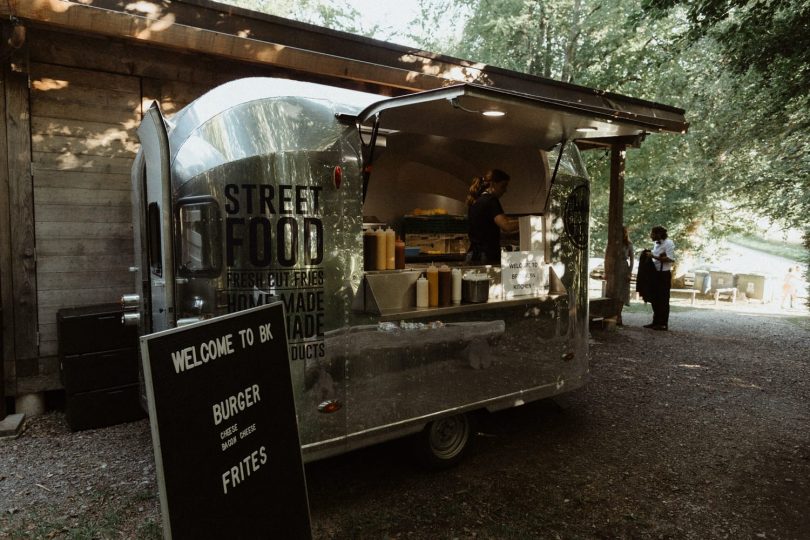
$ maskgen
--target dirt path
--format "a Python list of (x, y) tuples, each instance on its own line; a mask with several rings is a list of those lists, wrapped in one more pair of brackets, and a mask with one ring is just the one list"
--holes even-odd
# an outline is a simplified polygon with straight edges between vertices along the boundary
[(807, 538), (806, 514), (810, 509), (810, 334), (785, 318), (704, 309), (673, 312), (670, 333), (640, 329), (649, 317), (640, 307), (643, 312), (625, 315), (626, 328), (616, 333), (596, 333), (592, 346), (592, 380), (585, 388), (565, 400), (562, 408), (546, 401), (497, 414), (483, 421), (476, 451), (459, 468), (441, 473), (415, 473), (397, 444), (311, 465), (310, 495), (317, 535), (321, 538), (369, 537), (463, 538)]
[[(807, 539), (806, 517), (810, 509), (810, 319), (803, 313), (788, 316), (764, 312), (753, 306), (723, 304), (721, 309), (674, 307), (669, 333), (641, 329), (649, 318), (649, 307), (635, 306), (624, 317), (626, 327), (616, 332), (594, 332), (590, 383), (559, 402), (543, 401), (483, 418), (475, 448), (457, 469), (427, 473), (412, 465), (403, 443), (391, 443), (308, 465), (307, 470), (314, 538), (758, 538)], [(21, 439), (0, 444), (0, 538), (35, 537), (107, 538), (158, 537), (160, 529), (147, 421), (70, 434), (58, 412), (33, 421)]]

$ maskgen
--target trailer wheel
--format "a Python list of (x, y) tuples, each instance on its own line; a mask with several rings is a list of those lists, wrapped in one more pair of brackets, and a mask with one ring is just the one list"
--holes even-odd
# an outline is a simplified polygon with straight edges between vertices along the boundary
[(471, 446), (474, 439), (474, 417), (470, 414), (460, 414), (430, 422), (415, 439), (418, 454), (424, 464), (431, 468), (447, 468), (452, 467), (459, 463)]

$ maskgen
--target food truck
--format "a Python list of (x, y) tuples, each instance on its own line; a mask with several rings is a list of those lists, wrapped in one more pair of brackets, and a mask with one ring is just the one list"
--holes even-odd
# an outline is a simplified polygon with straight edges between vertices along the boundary
[[(480, 411), (498, 411), (582, 387), (588, 376), (588, 304), (587, 289), (589, 179), (574, 141), (593, 133), (638, 134), (639, 124), (571, 103), (466, 83), (393, 98), (287, 79), (246, 78), (215, 88), (168, 119), (154, 102), (137, 131), (142, 145), (133, 167), (136, 291), (122, 299), (126, 306), (125, 320), (147, 334), (276, 301), (285, 305), (290, 361), (303, 456), (308, 461), (415, 433), (425, 456), (436, 465), (451, 465), (461, 457), (473, 437), (472, 418)], [(502, 236), (501, 264), (477, 265), (466, 262), (466, 199), (473, 178), (495, 167), (508, 172), (512, 179), (501, 201), (506, 213), (519, 219), (520, 232)]]

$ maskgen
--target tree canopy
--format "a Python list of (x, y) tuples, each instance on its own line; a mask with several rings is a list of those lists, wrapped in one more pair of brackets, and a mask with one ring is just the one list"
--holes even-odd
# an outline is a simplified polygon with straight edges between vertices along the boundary
[[(540, 76), (588, 86), (685, 108), (691, 126), (686, 136), (651, 135), (638, 150), (629, 151), (625, 179), (625, 218), (636, 242), (644, 240), (651, 224), (665, 224), (683, 247), (701, 248), (704, 242), (753, 226), (747, 216), (762, 215), (784, 227), (809, 229), (806, 217), (810, 211), (810, 4), (805, 0), (481, 0), (420, 0), (420, 15), (401, 32), (424, 49)], [(229, 0), (240, 5), (338, 29), (394, 41), (404, 35), (378, 25), (367, 25), (349, 0), (278, 0)], [(596, 255), (605, 249), (609, 161), (603, 152), (586, 153), (593, 184), (593, 250)], [(449, 18), (464, 27), (456, 36), (435, 31)]]

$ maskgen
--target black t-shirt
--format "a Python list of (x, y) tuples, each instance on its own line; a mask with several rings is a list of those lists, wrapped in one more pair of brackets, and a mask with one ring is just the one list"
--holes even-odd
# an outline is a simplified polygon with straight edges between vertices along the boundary
[(485, 255), (489, 264), (500, 264), (500, 229), (494, 220), (497, 215), (505, 214), (498, 198), (486, 191), (469, 208), (468, 213), (470, 248), (473, 257), (472, 261), (480, 260), (481, 255)]

